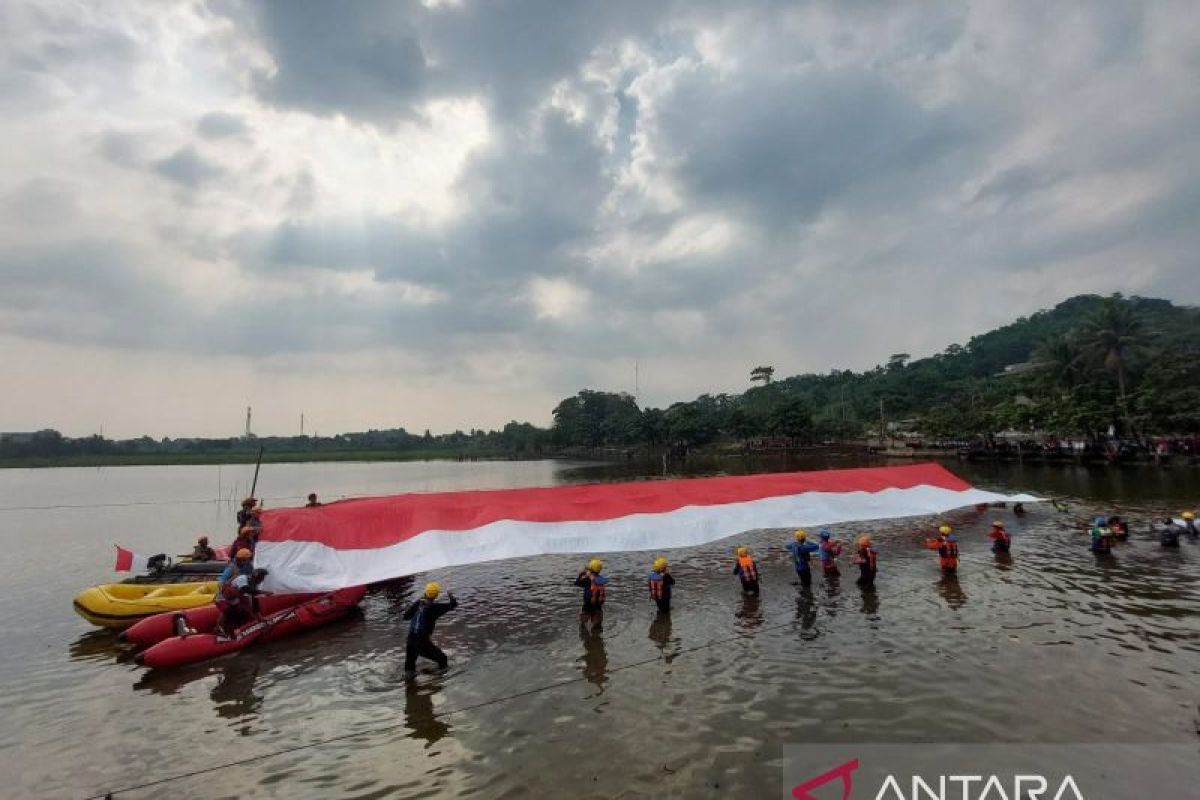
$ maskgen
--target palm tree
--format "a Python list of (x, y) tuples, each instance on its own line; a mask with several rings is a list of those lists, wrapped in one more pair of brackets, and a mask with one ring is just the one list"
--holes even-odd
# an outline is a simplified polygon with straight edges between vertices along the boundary
[(1117, 379), (1119, 400), (1128, 426), (1127, 386), (1130, 362), (1143, 349), (1146, 338), (1143, 321), (1118, 295), (1104, 299), (1103, 304), (1084, 320), (1081, 331), (1083, 346)]
[(1038, 343), (1033, 353), (1033, 361), (1037, 368), (1043, 370), (1053, 385), (1065, 396), (1078, 385), (1082, 376), (1086, 354), (1076, 339), (1066, 335), (1054, 335), (1047, 337)]

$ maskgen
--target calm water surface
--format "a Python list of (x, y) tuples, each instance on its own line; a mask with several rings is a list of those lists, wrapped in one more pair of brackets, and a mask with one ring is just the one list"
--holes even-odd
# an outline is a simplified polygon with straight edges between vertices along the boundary
[[(250, 468), (168, 467), (0, 471), (0, 545), (5, 585), (0, 600), (0, 796), (82, 797), (210, 767), (220, 769), (118, 797), (520, 797), (779, 796), (783, 745), (802, 742), (1197, 742), (1200, 684), (1200, 546), (1164, 552), (1143, 525), (1152, 511), (1200, 506), (1200, 472), (954, 464), (950, 467), (980, 486), (1068, 498), (1079, 517), (1120, 509), (1136, 522), (1131, 540), (1108, 562), (1091, 556), (1073, 518), (1039, 506), (1021, 520), (1002, 512), (953, 514), (964, 556), (957, 581), (944, 581), (921, 541), (932, 520), (895, 521), (840, 530), (873, 533), (882, 555), (877, 591), (864, 594), (850, 579), (806, 592), (793, 585), (781, 530), (740, 536), (758, 551), (765, 581), (762, 599), (745, 601), (730, 571), (729, 543), (668, 553), (678, 581), (675, 612), (658, 621), (643, 589), (649, 554), (616, 554), (607, 558), (612, 581), (605, 630), (598, 636), (579, 631), (573, 578), (582, 559), (559, 556), (446, 570), (429, 575), (456, 592), (462, 605), (438, 629), (453, 666), (447, 675), (423, 674), (412, 689), (399, 678), (404, 644), (399, 614), (414, 595), (413, 581), (400, 581), (367, 595), (360, 614), (334, 626), (189, 669), (154, 676), (135, 666), (109, 633), (91, 628), (70, 609), (80, 588), (109, 579), (115, 541), (142, 553), (185, 551), (200, 532), (231, 540), (234, 503), (246, 492)], [(610, 480), (649, 472), (638, 464), (435, 463), (267, 465), (259, 482), (268, 506), (293, 505), (312, 489), (327, 499), (353, 495)], [(846, 462), (694, 462), (697, 472), (846, 466)], [(986, 527), (997, 513), (1007, 519), (1015, 540), (1011, 563), (998, 562), (988, 549)], [(232, 766), (232, 762), (357, 732), (330, 744)]]

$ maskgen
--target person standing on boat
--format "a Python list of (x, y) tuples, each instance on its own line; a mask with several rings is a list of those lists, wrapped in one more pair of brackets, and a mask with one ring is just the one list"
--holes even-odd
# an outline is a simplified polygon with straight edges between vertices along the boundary
[(218, 587), (215, 602), (220, 612), (217, 627), (229, 637), (239, 627), (249, 621), (252, 616), (251, 601), (248, 595), (253, 575), (252, 554), (250, 550), (243, 548), (236, 551), (234, 557), (218, 577)]
[(235, 554), (244, 549), (253, 553), (258, 539), (258, 531), (250, 525), (246, 525), (241, 528), (238, 537), (230, 547), (229, 552)]
[(257, 501), (254, 497), (248, 497), (242, 500), (240, 509), (237, 514), (237, 524), (239, 530), (246, 525), (249, 521), (251, 511), (254, 507)]
[(648, 586), (650, 595), (656, 604), (659, 612), (669, 613), (670, 609), (673, 587), (675, 580), (670, 573), (666, 558), (660, 556), (653, 563), (652, 570), (648, 577)]
[(603, 608), (606, 597), (607, 578), (601, 574), (604, 566), (602, 561), (598, 559), (592, 559), (584, 570), (580, 572), (575, 580), (574, 585), (583, 589), (583, 601), (580, 620), (581, 624), (592, 623), (594, 628), (601, 626), (603, 621)]
[(218, 577), (218, 584), (223, 585), (238, 575), (242, 575), (248, 578), (253, 575), (253, 552), (248, 548), (243, 547), (231, 550), (234, 556)]
[(812, 581), (811, 560), (812, 554), (816, 553), (821, 549), (818, 545), (807, 541), (807, 532), (801, 528), (793, 533), (794, 541), (786, 545), (786, 549), (790, 552), (797, 577), (800, 584), (805, 587), (811, 586)]
[(448, 659), (444, 652), (432, 642), (432, 635), (438, 619), (444, 614), (455, 609), (458, 604), (453, 592), (448, 592), (448, 602), (440, 603), (436, 601), (441, 592), (441, 586), (436, 582), (430, 582), (425, 586), (424, 596), (416, 601), (404, 612), (403, 619), (409, 621), (404, 667), (405, 679), (415, 678), (417, 657), (423, 657), (434, 661), (440, 669), (447, 669)]
[(216, 553), (214, 549), (209, 546), (209, 541), (207, 536), (200, 536), (191, 556), (191, 560), (195, 562), (207, 562), (216, 560)]

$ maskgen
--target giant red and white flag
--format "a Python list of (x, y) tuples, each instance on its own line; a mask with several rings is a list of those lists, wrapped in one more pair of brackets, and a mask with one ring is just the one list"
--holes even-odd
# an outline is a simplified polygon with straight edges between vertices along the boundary
[(385, 580), (445, 567), (544, 554), (659, 550), (700, 545), (753, 529), (827, 525), (853, 521), (936, 514), (985, 502), (1036, 502), (1039, 498), (1027, 495), (1007, 495), (978, 490), (935, 463), (908, 466), (515, 489), (416, 494), (346, 500), (311, 508), (276, 509), (263, 512), (263, 528), (255, 554), (255, 565), (270, 570), (266, 586), (275, 591), (323, 591)]

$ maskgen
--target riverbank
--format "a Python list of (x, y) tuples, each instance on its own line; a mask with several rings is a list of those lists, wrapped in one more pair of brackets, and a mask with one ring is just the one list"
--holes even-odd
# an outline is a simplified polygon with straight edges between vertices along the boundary
[[(0, 469), (30, 469), (72, 467), (170, 466), (175, 465), (238, 465), (256, 463), (258, 452), (236, 452), (117, 454), (6, 458), (0, 460)], [(541, 459), (542, 455), (523, 456), (511, 453), (473, 449), (433, 450), (397, 450), (297, 451), (263, 452), (262, 463), (379, 462), (518, 460)]]

